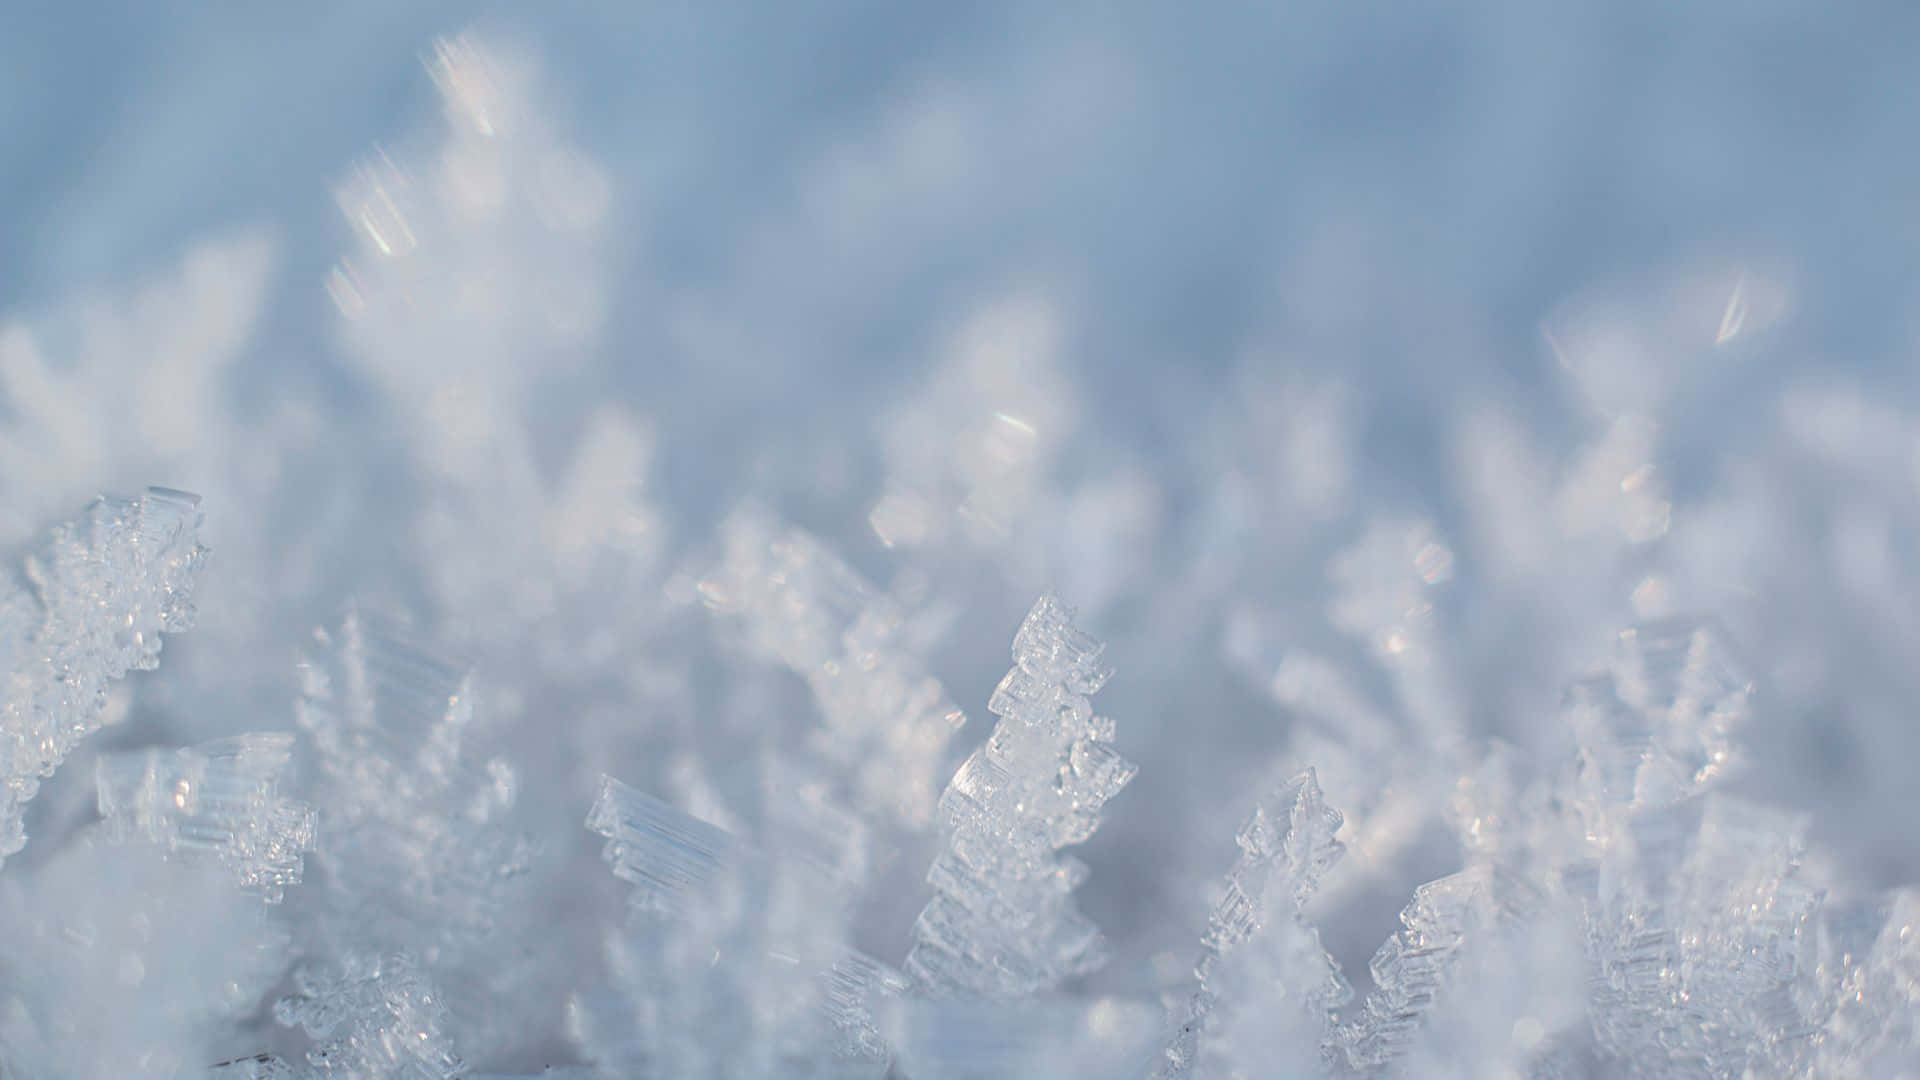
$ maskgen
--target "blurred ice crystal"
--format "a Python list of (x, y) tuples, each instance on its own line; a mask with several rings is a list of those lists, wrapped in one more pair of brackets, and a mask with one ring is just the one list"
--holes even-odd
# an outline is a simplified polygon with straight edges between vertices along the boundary
[(79, 742), (105, 722), (106, 684), (134, 670), (157, 667), (162, 634), (185, 631), (194, 621), (193, 586), (205, 551), (197, 539), (201, 518), (198, 496), (155, 487), (137, 498), (101, 497), (78, 520), (55, 529), (46, 542), (25, 560), (24, 576), (30, 592), (13, 582), (0, 597), (0, 664), (7, 672), (6, 696), (0, 722), (0, 762), (4, 762), (4, 790), (0, 792), (0, 858), (18, 852), (26, 841), (22, 814), (40, 786)]
[(865, 580), (816, 538), (800, 529), (781, 526), (762, 512), (749, 509), (734, 513), (723, 528), (726, 551), (723, 566), (701, 586), (711, 608), (743, 619), (753, 647), (805, 678), (825, 722), (810, 742), (857, 807), (875, 820), (914, 829), (931, 824), (936, 800), (936, 771), (942, 766), (946, 745), (966, 719), (906, 640), (907, 610)]
[(254, 733), (173, 751), (156, 749), (100, 756), (95, 767), (97, 800), (106, 836), (118, 840), (140, 840), (188, 858), (213, 860), (225, 866), (243, 887), (258, 889), (270, 901), (278, 901), (285, 887), (300, 881), (303, 857), (315, 843), (315, 813), (310, 806), (279, 794), (280, 778), (290, 759), (295, 738), (288, 733)]
[(1000, 718), (987, 742), (964, 761), (940, 801), (949, 845), (927, 874), (937, 893), (919, 916), (905, 970), (923, 992), (938, 995), (1021, 996), (1055, 988), (1068, 979), (1095, 971), (1106, 959), (1105, 945), (1097, 928), (1078, 911), (1071, 896), (1087, 875), (1087, 865), (1057, 849), (1087, 840), (1099, 825), (1103, 805), (1131, 780), (1137, 768), (1112, 749), (1113, 723), (1095, 715), (1087, 696), (1101, 689), (1112, 673), (1099, 658), (1104, 647), (1073, 626), (1070, 611), (1050, 592), (1038, 600), (1014, 635), (1014, 665), (993, 693), (988, 708)]
[(21, 320), (0, 316), (0, 476), (10, 496), (0, 515), (0, 543), (17, 544), (73, 503), (75, 490), (125, 488), (164, 474), (215, 495), (204, 483), (232, 484), (228, 395), (265, 305), (279, 246), (268, 229), (235, 230), (194, 244), (177, 265), (138, 283), (120, 295), (93, 297), (40, 318)]
[[(646, 1069), (669, 1075), (791, 1076), (819, 1068), (837, 1076), (882, 1076), (889, 1054), (876, 1030), (873, 1011), (879, 1001), (905, 989), (904, 977), (844, 944), (849, 899), (863, 882), (846, 874), (847, 859), (822, 848), (864, 849), (859, 835), (824, 836), (803, 821), (833, 811), (821, 802), (777, 802), (781, 822), (766, 852), (608, 777), (587, 819), (588, 828), (609, 838), (603, 854), (616, 876), (634, 885), (635, 920), (608, 941), (615, 981), (606, 993), (575, 1001), (575, 1037), (589, 1057), (606, 1070)], [(714, 1040), (712, 1031), (733, 1030), (733, 1038)]]
[(511, 883), (528, 869), (529, 844), (509, 823), (517, 792), (514, 773), (503, 760), (479, 758), (469, 747), (476, 702), (466, 673), (414, 647), (356, 611), (335, 629), (315, 631), (316, 653), (301, 666), (302, 692), (295, 715), (316, 765), (313, 792), (321, 812), (315, 864), (325, 871), (325, 902), (318, 912), (324, 937), (332, 942), (377, 945), (390, 952), (409, 951), (424, 970), (443, 977), (478, 961), (473, 952), (493, 930)]
[(868, 518), (875, 533), (886, 545), (912, 548), (958, 538), (975, 544), (1000, 544), (1039, 499), (1048, 482), (1055, 459), (1077, 421), (1075, 402), (1057, 363), (1064, 332), (1056, 303), (1043, 291), (1015, 292), (981, 306), (956, 331), (936, 377), (890, 417), (886, 426), (887, 487)]
[(241, 891), (221, 868), (190, 865), (144, 845), (97, 845), (81, 843), (23, 877), (10, 865), (8, 887), (0, 896), (0, 913), (10, 930), (0, 948), (0, 966), (15, 974), (0, 993), (0, 1034), (9, 1074), (40, 1076), (184, 1075), (217, 1059), (210, 1048), (237, 1021), (253, 1013), (289, 962), (289, 936), (255, 895)]

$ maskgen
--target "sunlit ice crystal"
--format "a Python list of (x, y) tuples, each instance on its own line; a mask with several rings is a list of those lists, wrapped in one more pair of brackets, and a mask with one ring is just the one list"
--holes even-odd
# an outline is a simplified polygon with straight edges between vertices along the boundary
[(812, 792), (772, 785), (767, 847), (763, 849), (608, 777), (588, 816), (587, 827), (609, 838), (603, 855), (617, 876), (634, 885), (635, 919), (608, 941), (615, 981), (606, 993), (577, 997), (572, 1009), (576, 1039), (586, 1054), (606, 1068), (650, 1070), (672, 1075), (801, 1075), (822, 1068), (835, 1076), (881, 1075), (890, 1056), (873, 1023), (875, 1003), (904, 989), (906, 979), (886, 965), (847, 946), (843, 935), (851, 897), (862, 883), (860, 856), (866, 846), (853, 822)]
[(0, 857), (17, 852), (25, 843), (23, 807), (74, 747), (103, 723), (107, 682), (134, 670), (157, 666), (162, 635), (190, 628), (195, 612), (191, 593), (206, 551), (197, 538), (202, 516), (198, 496), (155, 487), (137, 498), (100, 497), (75, 521), (59, 527), (25, 562), (26, 592), (14, 585), (0, 601), (0, 660), (8, 674), (0, 726)]
[(446, 1032), (447, 1009), (433, 982), (407, 954), (348, 953), (335, 967), (303, 967), (295, 973), (294, 992), (274, 1003), (273, 1014), (281, 1025), (302, 1028), (314, 1043), (305, 1056), (319, 1075), (374, 1078), (391, 1076), (435, 1080), (452, 1080), (467, 1073)]
[(1094, 715), (1087, 696), (1101, 688), (1110, 676), (1098, 643), (1072, 625), (1071, 612), (1050, 592), (1038, 600), (1014, 636), (1014, 665), (994, 692), (988, 708), (1000, 718), (987, 742), (962, 765), (941, 800), (949, 846), (928, 875), (937, 892), (916, 923), (906, 970), (923, 992), (942, 995), (1018, 996), (1053, 989), (1069, 978), (1090, 973), (1105, 961), (1105, 944), (1097, 928), (1078, 911), (1070, 894), (1085, 875), (1084, 863), (1057, 855), (1058, 848), (1086, 840), (1098, 825), (1102, 805), (1130, 781), (1136, 768), (1111, 749), (1112, 723)]
[[(1343, 816), (1325, 803), (1313, 769), (1307, 769), (1263, 795), (1235, 837), (1241, 853), (1230, 870), (1222, 898), (1211, 913), (1195, 975), (1199, 983), (1153, 1075), (1164, 1080), (1189, 1075), (1201, 1057), (1203, 1040), (1219, 1039), (1212, 1058), (1223, 1068), (1255, 1068), (1275, 1047), (1265, 1039), (1284, 1028), (1281, 1041), (1301, 1051), (1289, 1058), (1296, 1067), (1318, 1067), (1331, 1026), (1331, 1012), (1352, 995), (1336, 964), (1320, 949), (1318, 935), (1302, 921), (1301, 910), (1344, 848), (1335, 837)], [(1243, 947), (1254, 949), (1259, 955), (1236, 960), (1235, 956)]]
[(277, 902), (285, 887), (300, 881), (304, 855), (314, 847), (316, 814), (310, 806), (279, 794), (280, 779), (292, 755), (294, 736), (280, 733), (252, 733), (172, 751), (159, 749), (103, 755), (95, 762), (96, 796), (104, 834), (117, 841), (143, 841), (182, 858), (213, 861), (227, 868), (242, 887), (259, 890), (266, 899)]

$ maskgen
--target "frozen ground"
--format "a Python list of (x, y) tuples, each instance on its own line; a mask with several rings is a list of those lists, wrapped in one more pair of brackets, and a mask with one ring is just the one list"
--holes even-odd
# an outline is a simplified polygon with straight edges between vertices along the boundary
[(0, 1073), (11, 1076), (256, 1075), (1055, 1076), (1894, 1076), (1920, 1073), (1920, 851), (1911, 763), (1920, 759), (1920, 389), (1914, 379), (1917, 12), (1903, 5), (1479, 3), (1436, 12), (1399, 6), (779, 5), (751, 15), (695, 5), (615, 5), (509, 18), (443, 3), (177, 14), (16, 13), (0, 40), (0, 527), (17, 583), (1, 606)]

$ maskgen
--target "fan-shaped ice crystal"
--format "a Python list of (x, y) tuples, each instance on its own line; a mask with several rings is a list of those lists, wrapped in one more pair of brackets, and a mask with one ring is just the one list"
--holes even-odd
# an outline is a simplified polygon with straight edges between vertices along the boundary
[(1065, 980), (1097, 969), (1106, 958), (1099, 930), (1078, 911), (1070, 895), (1085, 877), (1086, 865), (1057, 849), (1087, 840), (1097, 828), (1103, 804), (1131, 780), (1137, 768), (1111, 747), (1112, 722), (1094, 715), (1088, 696), (1101, 688), (1112, 673), (1099, 659), (1103, 646), (1073, 626), (1070, 611), (1049, 592), (1038, 600), (1016, 633), (1013, 648), (1014, 665), (994, 691), (988, 708), (1000, 718), (987, 742), (963, 763), (940, 801), (950, 844), (928, 872), (937, 894), (918, 917), (906, 971), (926, 993), (1017, 996), (1054, 988)]
[(269, 901), (278, 901), (285, 886), (300, 881), (303, 855), (315, 846), (315, 811), (308, 805), (281, 795), (277, 786), (291, 756), (293, 736), (279, 733), (252, 733), (172, 751), (157, 749), (106, 755), (96, 761), (96, 796), (106, 835), (116, 840), (140, 840), (188, 858), (212, 860), (228, 868), (242, 887), (259, 890)]
[(192, 586), (206, 550), (197, 542), (201, 516), (199, 496), (153, 487), (137, 498), (101, 496), (76, 521), (56, 528), (43, 546), (25, 560), (24, 575), (31, 593), (13, 586), (0, 595), (0, 669), (7, 674), (0, 724), (0, 859), (19, 851), (26, 841), (22, 817), (25, 805), (74, 747), (102, 724), (107, 683), (133, 670), (157, 667), (162, 634), (186, 630), (193, 621)]

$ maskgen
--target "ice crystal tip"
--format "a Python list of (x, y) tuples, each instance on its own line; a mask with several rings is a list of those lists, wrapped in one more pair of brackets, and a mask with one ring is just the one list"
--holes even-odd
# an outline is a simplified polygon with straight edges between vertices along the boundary
[(1065, 980), (1097, 970), (1107, 955), (1103, 937), (1072, 905), (1070, 894), (1084, 876), (1084, 863), (1057, 855), (1058, 849), (1087, 840), (1098, 827), (1102, 805), (1132, 779), (1137, 768), (1106, 744), (1110, 726), (1094, 717), (1085, 696), (1105, 680), (1104, 670), (1092, 665), (1101, 647), (1071, 627), (1065, 607), (1046, 593), (1016, 633), (1015, 666), (1000, 683), (989, 707), (1000, 719), (987, 742), (963, 763), (939, 801), (948, 831), (948, 852), (934, 861), (927, 878), (937, 892), (915, 924), (915, 943), (905, 966), (908, 973), (926, 993), (1016, 996), (1052, 989)]
[(309, 805), (279, 795), (278, 782), (291, 757), (292, 735), (256, 732), (173, 751), (157, 749), (104, 755), (95, 762), (96, 798), (105, 833), (114, 840), (146, 842), (187, 860), (210, 860), (226, 867), (243, 887), (259, 890), (269, 902), (278, 900), (286, 886), (300, 881), (304, 855), (315, 847), (316, 813)]
[(615, 876), (637, 887), (636, 902), (670, 909), (679, 906), (692, 894), (711, 886), (740, 862), (742, 846), (726, 831), (684, 813), (611, 777), (604, 777), (586, 822), (587, 828), (608, 838), (603, 853)]
[(1011, 656), (1018, 667), (1033, 676), (1063, 685), (1073, 694), (1090, 695), (1098, 691), (1112, 675), (1112, 670), (1100, 661), (1105, 646), (1073, 625), (1074, 612), (1050, 591), (1039, 597), (1015, 633)]

